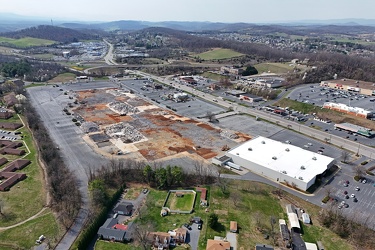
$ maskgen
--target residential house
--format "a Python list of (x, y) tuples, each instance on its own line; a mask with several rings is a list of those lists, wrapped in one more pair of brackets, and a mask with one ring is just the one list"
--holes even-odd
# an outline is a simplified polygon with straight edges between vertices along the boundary
[(23, 125), (20, 123), (14, 123), (0, 122), (0, 128), (6, 129), (15, 130), (22, 127)]
[(8, 119), (12, 117), (13, 117), (13, 113), (8, 111), (2, 111), (4, 110), (0, 111), (0, 119)]
[(5, 103), (7, 107), (11, 107), (18, 103), (18, 101), (14, 93), (10, 93), (6, 95), (3, 98)]
[[(26, 174), (22, 173), (13, 173), (16, 171), (22, 169), (32, 162), (28, 160), (23, 159), (19, 159), (17, 160), (12, 162), (7, 166), (0, 171), (0, 180), (3, 180), (0, 184), (0, 191), (7, 191), (11, 188), (10, 187), (14, 185), (18, 182), (26, 178)], [(4, 158), (1, 158), (0, 161), (2, 166), (4, 164), (8, 161)]]
[(117, 205), (114, 209), (114, 212), (120, 215), (124, 215), (128, 216), (132, 215), (133, 209), (134, 207), (132, 203), (128, 202), (122, 202), (118, 204)]
[(153, 247), (159, 250), (169, 249), (172, 237), (169, 233), (161, 232), (150, 232), (148, 236), (148, 241), (151, 243), (152, 247)]
[(106, 220), (106, 221), (99, 229), (97, 234), (99, 238), (106, 240), (115, 241), (119, 242), (130, 241), (131, 240), (130, 233), (132, 226), (132, 222), (127, 225), (119, 224), (117, 219), (113, 218), (110, 218)]
[(221, 240), (216, 240), (208, 239), (207, 242), (206, 250), (229, 250), (231, 249), (230, 242)]

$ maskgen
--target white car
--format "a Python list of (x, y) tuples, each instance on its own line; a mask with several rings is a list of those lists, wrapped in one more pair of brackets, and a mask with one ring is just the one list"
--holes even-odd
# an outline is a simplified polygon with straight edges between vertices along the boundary
[(363, 179), (362, 182), (364, 184), (367, 182), (366, 179)]
[(358, 191), (361, 189), (358, 187), (356, 187), (355, 190)]
[(285, 143), (290, 144), (292, 143), (288, 140), (286, 141), (285, 142)]
[(351, 194), (351, 198), (355, 198), (355, 194)]

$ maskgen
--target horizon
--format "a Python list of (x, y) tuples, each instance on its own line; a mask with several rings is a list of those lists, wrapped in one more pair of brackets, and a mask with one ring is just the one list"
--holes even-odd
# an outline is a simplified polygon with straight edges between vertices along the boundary
[(61, 1), (57, 0), (52, 2), (47, 0), (39, 0), (37, 4), (26, 0), (14, 0), (10, 2), (5, 0), (1, 0), (3, 16), (7, 13), (40, 20), (49, 21), (49, 20), (60, 21), (85, 22), (105, 22), (125, 20), (134, 21), (163, 22), (171, 21), (184, 22), (205, 22), (238, 23), (279, 23), (329, 21), (348, 19), (374, 20), (372, 11), (375, 7), (375, 2), (368, 0), (363, 0), (352, 2), (332, 0), (327, 3), (325, 0), (305, 0), (303, 5), (299, 4), (297, 0), (287, 0), (283, 1), (271, 0), (266, 0), (261, 2), (252, 0), (232, 0), (228, 5), (228, 1), (220, 0), (205, 0), (204, 2), (196, 0), (141, 0), (137, 2), (132, 2), (116, 0), (107, 0), (105, 5), (97, 0), (88, 1), (84, 0), (78, 2), (70, 0)]

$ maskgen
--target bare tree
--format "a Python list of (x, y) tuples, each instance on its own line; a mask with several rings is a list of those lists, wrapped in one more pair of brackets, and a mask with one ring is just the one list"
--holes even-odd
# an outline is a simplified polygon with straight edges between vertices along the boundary
[(231, 200), (233, 203), (235, 207), (239, 207), (239, 202), (240, 204), (241, 198), (239, 192), (231, 192), (230, 195)]
[(216, 117), (215, 114), (210, 111), (207, 111), (206, 116), (209, 120), (209, 122), (213, 122), (216, 121)]
[(326, 196), (331, 197), (332, 191), (333, 193), (333, 188), (330, 186), (325, 186), (324, 190), (326, 195)]
[(366, 171), (365, 167), (361, 165), (358, 165), (354, 167), (353, 171), (356, 176), (363, 177), (365, 175)]
[(0, 200), (0, 215), (3, 217), (5, 217), (4, 211), (4, 207), (5, 205), (3, 201), (4, 200)]
[(347, 163), (347, 161), (348, 161), (350, 156), (349, 152), (348, 152), (344, 150), (341, 152), (341, 159), (343, 163)]
[(150, 223), (146, 224), (136, 224), (134, 227), (133, 235), (135, 240), (136, 240), (141, 247), (141, 248), (145, 250), (150, 249), (150, 243), (149, 238), (150, 232), (154, 231), (154, 226)]

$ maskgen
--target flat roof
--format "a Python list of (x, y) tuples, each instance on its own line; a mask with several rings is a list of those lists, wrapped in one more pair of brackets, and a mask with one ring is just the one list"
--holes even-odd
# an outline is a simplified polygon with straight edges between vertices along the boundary
[(273, 140), (260, 136), (259, 136), (240, 145), (227, 152), (229, 154), (241, 157), (241, 158), (254, 163), (297, 179), (303, 182), (307, 183), (317, 175), (322, 173), (326, 170), (328, 165), (331, 164), (334, 159), (330, 157), (316, 153), (308, 151), (293, 145)]
[(335, 79), (337, 80), (333, 80), (321, 81), (327, 83), (340, 84), (342, 85), (355, 87), (368, 89), (375, 90), (375, 86), (373, 82), (360, 81), (352, 79)]

